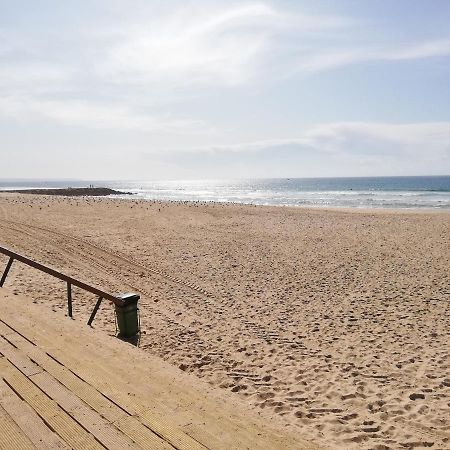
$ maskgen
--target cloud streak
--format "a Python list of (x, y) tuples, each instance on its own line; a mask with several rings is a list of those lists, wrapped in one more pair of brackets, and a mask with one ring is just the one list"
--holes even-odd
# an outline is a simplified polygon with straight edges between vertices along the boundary
[(28, 98), (6, 97), (0, 99), (0, 115), (16, 119), (36, 118), (53, 121), (60, 124), (90, 129), (124, 131), (138, 131), (147, 133), (158, 132), (186, 134), (207, 134), (211, 132), (211, 128), (201, 121), (186, 119), (177, 119), (161, 115), (138, 114), (129, 108), (115, 105), (101, 105), (80, 100), (51, 101), (47, 100), (32, 100)]
[(341, 122), (337, 123), (320, 124), (306, 128), (296, 136), (243, 142), (229, 145), (193, 147), (188, 150), (173, 149), (165, 152), (156, 150), (142, 152), (144, 161), (161, 161), (173, 166), (175, 177), (185, 177), (198, 178), (198, 166), (202, 165), (207, 168), (209, 177), (288, 177), (353, 176), (439, 174), (446, 174), (450, 165), (450, 122), (416, 123), (396, 124), (376, 122)]
[(413, 123), (399, 124), (372, 122), (340, 122), (336, 123), (320, 124), (305, 129), (301, 135), (295, 137), (261, 140), (228, 145), (205, 147), (201, 149), (191, 149), (191, 151), (202, 151), (257, 152), (286, 147), (296, 147), (316, 152), (335, 155), (340, 155), (395, 154), (400, 157), (408, 156), (441, 158), (450, 158), (450, 122), (420, 123)]
[(241, 6), (197, 9), (190, 4), (180, 8), (175, 12), (166, 13), (145, 25), (126, 32), (107, 51), (107, 59), (97, 68), (103, 76), (111, 76), (120, 81), (131, 82), (161, 82), (184, 86), (193, 84), (235, 86), (254, 80), (263, 70), (277, 41), (287, 34), (299, 35), (318, 32), (328, 29), (342, 28), (346, 22), (343, 18), (324, 16), (309, 16), (298, 13), (293, 15), (262, 3), (254, 3)]
[(296, 66), (296, 72), (317, 72), (329, 70), (367, 62), (399, 62), (403, 61), (424, 59), (436, 57), (446, 57), (450, 56), (450, 39), (446, 40), (439, 40), (416, 43), (401, 47), (371, 48), (366, 49), (349, 47), (345, 48), (324, 49), (317, 51), (313, 48), (309, 49), (300, 59)]

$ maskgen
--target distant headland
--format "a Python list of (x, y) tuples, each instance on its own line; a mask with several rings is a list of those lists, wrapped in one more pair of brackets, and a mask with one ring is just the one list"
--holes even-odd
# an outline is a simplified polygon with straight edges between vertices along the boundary
[(132, 193), (119, 191), (108, 188), (102, 187), (97, 187), (89, 186), (91, 187), (75, 188), (70, 187), (66, 188), (44, 189), (30, 189), (8, 190), (4, 190), (0, 191), (0, 192), (5, 193), (11, 193), (30, 194), (41, 195), (64, 196), (68, 197), (89, 196), (97, 196), (120, 195), (132, 195)]

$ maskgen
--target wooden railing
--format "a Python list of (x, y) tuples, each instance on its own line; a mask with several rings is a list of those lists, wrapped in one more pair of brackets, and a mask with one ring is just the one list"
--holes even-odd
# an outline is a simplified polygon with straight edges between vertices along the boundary
[(98, 298), (95, 306), (87, 323), (89, 325), (91, 325), (103, 299), (106, 299), (119, 306), (123, 305), (124, 301), (120, 298), (78, 280), (62, 273), (54, 269), (39, 263), (31, 259), (5, 248), (0, 246), (0, 253), (1, 253), (9, 257), (9, 259), (0, 281), (0, 286), (2, 288), (7, 277), (14, 260), (16, 260), (66, 282), (67, 286), (68, 317), (73, 317), (72, 304), (72, 286), (76, 286), (97, 296)]

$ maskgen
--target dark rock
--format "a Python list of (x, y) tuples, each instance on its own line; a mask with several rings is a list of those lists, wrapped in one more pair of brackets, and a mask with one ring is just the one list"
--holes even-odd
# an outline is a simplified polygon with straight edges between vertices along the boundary
[(410, 394), (409, 398), (412, 400), (423, 399), (425, 399), (425, 395), (422, 393), (412, 393), (414, 394)]

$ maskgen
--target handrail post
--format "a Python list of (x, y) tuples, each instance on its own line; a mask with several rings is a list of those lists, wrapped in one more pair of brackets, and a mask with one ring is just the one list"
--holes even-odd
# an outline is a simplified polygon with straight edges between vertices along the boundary
[(72, 309), (72, 292), (71, 283), (69, 282), (67, 282), (67, 291), (68, 309), (68, 316), (71, 318), (73, 318)]
[(0, 253), (4, 254), (11, 258), (50, 275), (62, 280), (66, 282), (70, 282), (72, 286), (76, 286), (89, 292), (97, 296), (101, 296), (102, 298), (107, 299), (115, 303), (118, 301), (117, 297), (87, 284), (80, 281), (76, 279), (64, 274), (52, 268), (39, 263), (31, 259), (12, 251), (0, 246)]
[[(125, 302), (124, 295), (119, 296), (110, 294), (100, 289), (94, 287), (72, 277), (62, 273), (50, 267), (46, 266), (26, 257), (1, 246), (0, 247), (0, 253), (10, 257), (0, 281), (0, 287), (2, 287), (5, 281), (14, 260), (16, 260), (27, 265), (50, 275), (66, 282), (67, 286), (67, 298), (68, 316), (73, 319), (72, 294), (72, 287), (75, 286), (93, 294), (97, 296), (98, 299), (94, 308), (88, 321), (88, 325), (91, 325), (104, 298), (110, 301), (117, 307), (123, 307)], [(136, 303), (139, 298), (139, 294), (126, 294), (125, 297), (129, 300), (130, 295)], [(139, 331), (139, 324), (138, 322), (135, 328)], [(137, 311), (137, 307), (132, 309)]]
[(99, 297), (95, 306), (87, 323), (90, 327), (92, 323), (98, 310), (103, 299), (102, 297)]
[(12, 258), (11, 256), (7, 264), (1, 279), (0, 282), (0, 287), (3, 287), (3, 285), (9, 272), (9, 271), (14, 260), (13, 256)]

